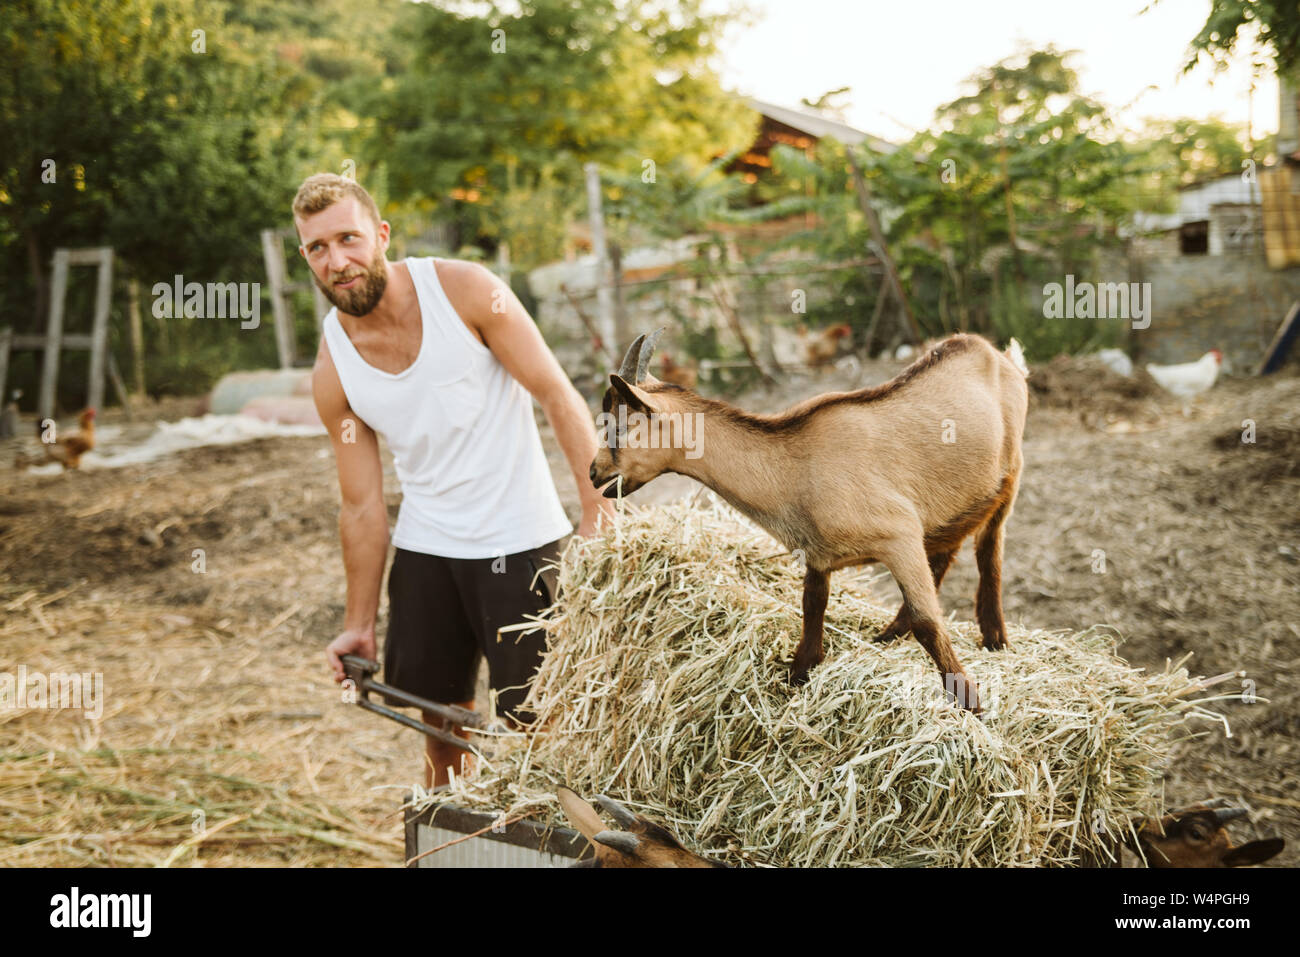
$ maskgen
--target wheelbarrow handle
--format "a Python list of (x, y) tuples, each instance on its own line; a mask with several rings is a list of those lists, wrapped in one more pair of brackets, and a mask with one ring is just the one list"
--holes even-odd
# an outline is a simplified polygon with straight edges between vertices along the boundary
[(469, 743), (448, 731), (428, 724), (369, 700), (369, 693), (375, 692), (400, 702), (405, 705), (423, 710), (460, 726), (481, 729), (489, 728), (489, 721), (481, 714), (457, 706), (430, 701), (417, 695), (389, 686), (371, 677), (380, 670), (377, 662), (350, 654), (341, 658), (347, 678), (351, 680), (357, 692), (356, 703), (363, 708), (389, 718), (447, 744), (469, 751), (476, 750)]

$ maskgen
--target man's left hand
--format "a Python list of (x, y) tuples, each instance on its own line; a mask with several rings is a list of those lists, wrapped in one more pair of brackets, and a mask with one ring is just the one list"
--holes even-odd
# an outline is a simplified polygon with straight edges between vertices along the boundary
[(576, 534), (583, 538), (591, 538), (604, 528), (608, 528), (615, 518), (615, 505), (612, 500), (602, 499), (584, 507), (582, 517)]

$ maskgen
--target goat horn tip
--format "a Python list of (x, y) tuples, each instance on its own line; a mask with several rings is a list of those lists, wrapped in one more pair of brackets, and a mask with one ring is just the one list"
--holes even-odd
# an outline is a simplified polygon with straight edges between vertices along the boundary
[(625, 378), (634, 378), (642, 346), (645, 339), (644, 333), (637, 336), (630, 345), (625, 355), (618, 371), (619, 375)]
[(608, 830), (599, 832), (592, 837), (595, 842), (626, 854), (635, 854), (641, 841), (635, 835), (622, 831), (613, 831)]
[(626, 827), (639, 823), (636, 815), (622, 804), (606, 795), (602, 794), (596, 796), (596, 802), (620, 824)]
[(1214, 817), (1220, 824), (1245, 817), (1250, 813), (1246, 808), (1228, 807), (1226, 808), (1218, 808), (1214, 810)]

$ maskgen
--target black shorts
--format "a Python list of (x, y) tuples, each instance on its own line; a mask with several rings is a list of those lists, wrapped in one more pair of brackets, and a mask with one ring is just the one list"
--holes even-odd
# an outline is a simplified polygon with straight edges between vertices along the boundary
[(555, 589), (555, 570), (538, 573), (548, 561), (558, 561), (561, 539), (533, 550), (487, 559), (452, 559), (398, 549), (388, 578), (389, 621), (384, 651), (384, 678), (388, 684), (438, 703), (472, 702), (481, 658), (487, 657), (490, 686), (497, 691), (497, 712), (527, 723), (533, 714), (519, 710), (545, 649), (545, 632), (539, 628), (529, 632), (513, 631), (499, 636), (497, 628), (525, 621), (525, 615), (535, 615), (551, 604)]

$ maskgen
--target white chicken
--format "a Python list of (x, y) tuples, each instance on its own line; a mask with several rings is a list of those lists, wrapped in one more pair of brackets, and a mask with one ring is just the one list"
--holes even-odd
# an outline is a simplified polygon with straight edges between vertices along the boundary
[(1147, 364), (1146, 369), (1160, 386), (1176, 396), (1186, 398), (1205, 392), (1213, 386), (1217, 379), (1223, 360), (1223, 353), (1215, 347), (1195, 362), (1164, 366)]
[(1131, 359), (1123, 350), (1112, 348), (1098, 350), (1096, 358), (1115, 373), (1127, 377), (1131, 377), (1133, 372), (1133, 364)]

